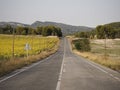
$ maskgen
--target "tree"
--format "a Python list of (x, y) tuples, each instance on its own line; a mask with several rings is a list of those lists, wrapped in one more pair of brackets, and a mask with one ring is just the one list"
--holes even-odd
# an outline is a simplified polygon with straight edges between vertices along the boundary
[(90, 43), (88, 39), (85, 38), (83, 39), (74, 40), (73, 42), (74, 44), (76, 49), (83, 52), (84, 51), (90, 51), (91, 50)]
[[(15, 28), (15, 33), (18, 35), (31, 35), (29, 34), (36, 35), (40, 35), (47, 36), (54, 35), (55, 37), (55, 35), (59, 37), (63, 36), (62, 35), (61, 28), (50, 25), (48, 26), (44, 26), (38, 27), (35, 29), (30, 27), (26, 27), (18, 26)], [(6, 27), (2, 28), (0, 28), (0, 33), (3, 34), (12, 34), (13, 30), (13, 28), (11, 26), (7, 25)]]
[(61, 28), (53, 26), (46, 26), (42, 27), (42, 35), (45, 36), (54, 35), (55, 37), (55, 35), (59, 37), (63, 36), (62, 35)]
[(115, 37), (115, 33), (113, 29), (113, 28), (108, 25), (102, 25), (104, 26), (100, 25), (96, 27), (96, 32), (97, 38), (102, 39), (106, 38), (104, 37), (110, 38), (114, 38)]
[(16, 27), (16, 33), (17, 35), (21, 35), (24, 30), (25, 29), (21, 26), (17, 26), (19, 27)]
[(115, 29), (115, 38), (120, 38), (120, 29)]
[(6, 26), (2, 28), (3, 35), (4, 34), (12, 34), (13, 29), (11, 25), (6, 25)]
[(42, 35), (43, 27), (37, 27), (36, 32), (38, 35)]
[(2, 27), (0, 27), (0, 34), (3, 34), (4, 32)]
[(58, 33), (57, 35), (58, 37), (62, 37), (62, 33), (61, 28), (58, 27), (57, 29)]
[(82, 32), (84, 31), (76, 33), (75, 37), (76, 35), (76, 37), (85, 38), (89, 38), (90, 36), (90, 32)]
[(104, 26), (100, 25), (96, 27), (96, 32), (97, 38), (101, 39), (104, 38), (104, 34), (103, 36), (104, 32), (104, 31), (102, 27)]

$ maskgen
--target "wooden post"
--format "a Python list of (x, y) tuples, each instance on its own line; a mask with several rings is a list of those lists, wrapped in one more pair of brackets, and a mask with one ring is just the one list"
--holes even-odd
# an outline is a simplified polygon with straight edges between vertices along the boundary
[(13, 27), (13, 36), (12, 47), (12, 59), (14, 59), (14, 48), (15, 36), (15, 32)]
[(105, 34), (105, 48), (104, 46), (105, 50), (105, 61), (107, 56), (106, 47), (107, 49), (106, 44), (106, 39), (107, 39)]

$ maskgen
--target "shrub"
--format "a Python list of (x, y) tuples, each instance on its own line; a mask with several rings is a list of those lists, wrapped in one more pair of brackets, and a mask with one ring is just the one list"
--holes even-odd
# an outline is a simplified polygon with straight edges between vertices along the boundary
[(90, 45), (90, 43), (88, 39), (85, 38), (83, 39), (74, 40), (73, 42), (76, 49), (83, 52), (84, 51), (90, 51), (91, 50)]

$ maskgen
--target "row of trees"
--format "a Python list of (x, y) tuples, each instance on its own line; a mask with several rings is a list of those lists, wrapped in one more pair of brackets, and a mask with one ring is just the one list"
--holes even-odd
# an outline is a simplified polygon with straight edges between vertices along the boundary
[(75, 34), (76, 37), (87, 38), (96, 38), (100, 39), (109, 38), (109, 39), (120, 38), (120, 28), (116, 29), (112, 27), (109, 25), (101, 25), (97, 26), (94, 30), (87, 32), (79, 32)]
[(51, 35), (61, 37), (62, 35), (61, 28), (53, 26), (45, 26), (37, 27), (36, 29), (29, 27), (25, 27), (19, 26), (15, 28), (11, 27), (13, 26), (8, 25), (4, 27), (1, 27), (0, 30), (0, 34), (12, 34), (14, 29), (14, 33), (18, 35), (28, 35), (32, 34), (37, 35), (50, 36)]

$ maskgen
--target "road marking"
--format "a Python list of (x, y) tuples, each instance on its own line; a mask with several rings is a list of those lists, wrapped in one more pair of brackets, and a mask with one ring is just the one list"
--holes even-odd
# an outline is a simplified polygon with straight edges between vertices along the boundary
[(119, 81), (120, 81), (120, 79), (117, 77), (113, 77), (116, 79)]
[(66, 43), (64, 38), (64, 51), (62, 63), (59, 76), (56, 88), (56, 90), (60, 90), (60, 88), (62, 76), (64, 66), (65, 54), (65, 49)]
[(0, 79), (0, 83), (4, 82), (5, 81), (8, 79), (13, 77), (22, 72), (24, 71), (20, 71), (16, 73), (3, 79), (1, 81)]
[(108, 72), (99, 67), (88, 61), (86, 61), (86, 62), (94, 67), (107, 74), (113, 78), (119, 81), (120, 81), (120, 78), (116, 77), (112, 74), (111, 74)]
[[(64, 68), (63, 68), (63, 73), (65, 73), (66, 72), (66, 69), (65, 69), (65, 64), (64, 64), (64, 66), (63, 66)], [(65, 63), (65, 62), (64, 62)]]
[(105, 73), (109, 73), (108, 72), (95, 65), (91, 63), (86, 61), (86, 62), (96, 68)]
[[(96, 65), (93, 64), (97, 64), (91, 61), (85, 60), (84, 61), (94, 67), (107, 74), (118, 81), (120, 81), (120, 78), (117, 77), (112, 74), (111, 74), (103, 69), (99, 67)], [(79, 58), (80, 58), (78, 55), (74, 54), (76, 56)]]
[(52, 54), (51, 56), (50, 56), (44, 60), (34, 63), (28, 67), (24, 67), (20, 69), (21, 70), (11, 75), (4, 78), (0, 80), (0, 84), (1, 83), (17, 75), (35, 66), (36, 66), (41, 63), (44, 62), (53, 56)]
[(112, 77), (115, 77), (111, 74), (108, 74)]
[(66, 71), (65, 67), (63, 70), (63, 73), (67, 72)]

